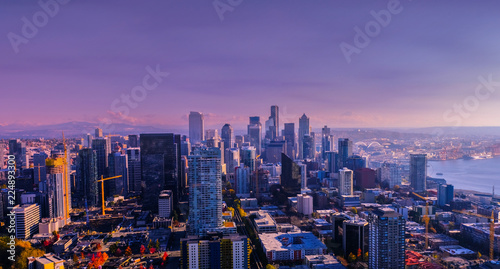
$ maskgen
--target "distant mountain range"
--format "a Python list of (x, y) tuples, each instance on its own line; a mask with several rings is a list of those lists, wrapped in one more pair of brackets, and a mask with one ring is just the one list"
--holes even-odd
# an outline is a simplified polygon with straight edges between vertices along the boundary
[[(364, 133), (382, 137), (393, 136), (399, 134), (407, 136), (403, 134), (413, 134), (426, 136), (430, 135), (449, 136), (495, 136), (500, 137), (500, 126), (498, 127), (437, 127), (415, 128), (331, 128), (338, 135), (351, 135)], [(67, 138), (82, 137), (87, 133), (94, 134), (95, 128), (99, 127), (99, 123), (81, 122), (72, 121), (72, 122), (48, 125), (24, 125), (16, 124), (0, 126), (0, 138), (60, 138), (63, 130)], [(146, 133), (151, 133), (170, 132), (183, 134), (187, 134), (187, 129), (173, 128), (166, 126), (152, 126), (124, 124), (118, 123), (107, 129), (103, 130), (105, 134), (109, 133), (123, 135)], [(245, 133), (245, 130), (234, 130), (238, 134)], [(319, 128), (316, 132), (321, 133)]]

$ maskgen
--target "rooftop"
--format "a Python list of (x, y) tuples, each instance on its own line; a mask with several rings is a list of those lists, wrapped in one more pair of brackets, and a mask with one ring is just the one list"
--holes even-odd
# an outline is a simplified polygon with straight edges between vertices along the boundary
[(326, 249), (326, 246), (315, 236), (309, 232), (300, 232), (298, 233), (276, 233), (260, 234), (259, 236), (267, 252), (268, 251), (289, 251), (293, 250), (316, 249)]

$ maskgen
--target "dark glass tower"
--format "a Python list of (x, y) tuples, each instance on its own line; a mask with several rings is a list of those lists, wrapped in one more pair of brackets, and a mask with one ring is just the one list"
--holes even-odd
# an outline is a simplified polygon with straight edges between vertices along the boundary
[[(169, 133), (163, 134), (140, 134), (141, 166), (141, 178), (145, 187), (143, 191), (143, 209), (158, 212), (158, 198), (162, 190), (172, 190), (173, 196), (173, 203), (177, 204), (179, 200), (179, 188), (180, 182), (178, 172), (178, 167), (180, 164), (180, 136)], [(178, 139), (179, 144), (175, 143)]]
[(76, 160), (77, 166), (76, 174), (77, 176), (77, 193), (81, 200), (81, 206), (85, 206), (84, 202), (87, 201), (88, 207), (97, 206), (98, 204), (98, 189), (97, 182), (98, 178), (97, 165), (97, 159), (96, 152), (89, 148), (85, 148), (80, 150)]

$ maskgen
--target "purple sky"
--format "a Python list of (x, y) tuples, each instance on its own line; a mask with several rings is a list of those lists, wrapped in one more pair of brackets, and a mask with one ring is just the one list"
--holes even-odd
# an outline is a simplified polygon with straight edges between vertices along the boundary
[[(247, 124), (249, 115), (257, 115), (268, 118), (270, 105), (280, 105), (282, 122), (296, 122), (305, 111), (314, 127), (401, 127), (446, 126), (458, 124), (466, 126), (500, 126), (500, 88), (481, 92), (489, 95), (474, 103), (475, 88), (480, 84), (478, 77), (491, 75), (493, 81), (500, 81), (500, 3), (496, 1), (444, 1), (402, 0), (399, 5), (402, 12), (393, 15), (389, 24), (381, 30), (361, 52), (351, 56), (351, 63), (347, 62), (339, 46), (343, 42), (353, 45), (354, 27), (364, 28), (373, 18), (369, 11), (387, 9), (388, 1), (363, 1), (245, 0), (232, 11), (224, 13), (222, 22), (211, 1), (130, 1), (126, 0), (86, 1), (73, 0), (64, 6), (24, 44), (17, 45), (19, 50), (16, 54), (7, 35), (12, 33), (22, 36), (23, 16), (32, 21), (33, 15), (43, 9), (34, 1), (14, 1), (0, 0), (0, 80), (2, 107), (0, 124), (49, 124), (70, 121), (98, 121), (106, 117), (115, 122), (186, 127), (188, 111), (200, 111), (206, 114), (207, 127), (221, 127), (226, 121), (239, 128)], [(111, 104), (123, 94), (130, 94), (135, 86), (141, 85), (147, 66), (157, 67), (170, 74), (123, 118), (112, 111)], [(461, 117), (452, 107), (465, 101), (472, 102)], [(447, 120), (442, 115), (450, 109)]]

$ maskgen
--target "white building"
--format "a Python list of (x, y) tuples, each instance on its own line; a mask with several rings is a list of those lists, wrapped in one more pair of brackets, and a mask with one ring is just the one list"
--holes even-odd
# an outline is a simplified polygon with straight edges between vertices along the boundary
[(26, 204), (24, 205), (18, 205), (13, 208), (13, 211), (15, 215), (16, 229), (16, 238), (23, 239), (27, 239), (38, 232), (39, 228), (40, 214), (40, 209), (39, 205), (35, 204)]
[(349, 169), (344, 167), (343, 169), (339, 170), (339, 195), (352, 195), (353, 193), (353, 171)]
[(313, 197), (306, 194), (298, 194), (297, 197), (297, 211), (302, 214), (309, 216), (313, 213)]

